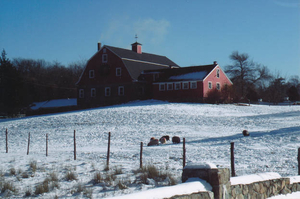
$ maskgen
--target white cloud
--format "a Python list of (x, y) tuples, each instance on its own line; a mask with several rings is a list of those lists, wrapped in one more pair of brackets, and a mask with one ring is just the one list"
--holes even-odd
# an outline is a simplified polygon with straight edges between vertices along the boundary
[(162, 19), (163, 20), (155, 20), (151, 18), (146, 19), (140, 20), (134, 23), (134, 29), (136, 33), (141, 39), (143, 41), (149, 41), (153, 44), (158, 44), (162, 42), (165, 38), (168, 32), (168, 28), (170, 27), (170, 22), (166, 20)]
[(112, 19), (106, 24), (102, 24), (102, 30), (99, 41), (105, 44), (110, 45), (115, 45), (120, 47), (127, 46), (130, 48), (129, 44), (135, 41), (135, 35), (137, 34), (138, 38), (138, 42), (144, 44), (148, 44), (157, 45), (164, 41), (169, 29), (170, 25), (169, 21), (163, 19), (159, 20), (155, 20), (151, 18), (135, 20), (132, 20), (128, 17), (120, 17), (117, 19)]

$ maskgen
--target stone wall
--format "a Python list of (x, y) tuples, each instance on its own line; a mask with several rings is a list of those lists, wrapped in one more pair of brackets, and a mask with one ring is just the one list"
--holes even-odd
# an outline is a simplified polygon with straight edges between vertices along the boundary
[[(201, 179), (205, 180), (210, 183), (213, 188), (212, 190), (214, 194), (214, 199), (247, 199), (258, 198), (263, 199), (281, 194), (286, 194), (294, 192), (300, 191), (300, 182), (290, 184), (290, 178), (282, 178), (282, 177), (260, 181), (257, 181), (245, 184), (235, 184), (231, 185), (229, 169), (219, 168), (200, 168), (195, 167), (191, 168), (185, 167), (182, 174), (182, 182), (184, 182), (189, 178), (199, 177)], [(186, 199), (191, 199), (194, 197), (186, 197)]]
[(209, 192), (202, 192), (194, 193), (183, 195), (177, 195), (173, 196), (170, 198), (163, 198), (166, 199), (214, 199), (214, 195), (213, 192), (207, 191)]

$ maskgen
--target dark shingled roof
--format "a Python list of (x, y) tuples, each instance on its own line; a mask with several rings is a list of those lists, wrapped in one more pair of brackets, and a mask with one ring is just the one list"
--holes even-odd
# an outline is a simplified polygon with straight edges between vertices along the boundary
[(145, 53), (140, 54), (135, 52), (131, 50), (114, 47), (106, 45), (102, 47), (105, 47), (113, 52), (122, 59), (131, 76), (134, 80), (137, 80), (142, 71), (147, 70), (153, 70), (169, 68), (170, 66), (174, 66), (179, 67), (178, 65), (169, 59), (167, 57), (153, 54)]

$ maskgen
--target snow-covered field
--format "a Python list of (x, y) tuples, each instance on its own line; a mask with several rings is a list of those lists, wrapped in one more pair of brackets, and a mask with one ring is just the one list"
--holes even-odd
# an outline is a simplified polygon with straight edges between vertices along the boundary
[[(182, 166), (182, 144), (172, 144), (171, 141), (163, 145), (148, 147), (146, 146), (152, 136), (158, 138), (164, 135), (186, 137), (187, 162), (210, 162), (220, 167), (230, 168), (230, 142), (235, 142), (235, 162), (236, 174), (239, 176), (264, 172), (276, 172), (283, 176), (292, 176), (297, 175), (297, 152), (300, 145), (300, 106), (277, 106), (255, 105), (248, 106), (177, 103), (170, 103), (159, 101), (149, 100), (102, 108), (65, 113), (8, 120), (0, 120), (0, 176), (1, 182), (12, 182), (17, 191), (14, 197), (24, 197), (26, 192), (34, 194), (37, 185), (41, 184), (46, 178), (55, 173), (58, 178), (57, 183), (59, 187), (39, 196), (45, 198), (52, 198), (56, 196), (60, 198), (74, 198), (86, 197), (91, 195), (95, 198), (110, 197), (148, 189), (168, 183), (164, 182), (158, 184), (151, 181), (146, 185), (138, 182), (134, 173), (139, 167), (140, 142), (144, 142), (143, 153), (143, 163), (154, 165), (158, 168), (166, 170), (180, 181)], [(117, 179), (110, 184), (106, 183), (93, 184), (92, 180), (97, 170), (104, 176), (108, 174), (104, 170), (106, 162), (108, 132), (111, 132), (110, 172), (122, 169), (122, 174), (116, 175)], [(77, 161), (73, 156), (73, 133), (76, 129)], [(66, 181), (66, 175), (69, 171), (77, 175), (77, 181)], [(5, 150), (5, 128), (8, 128), (9, 154)], [(116, 185), (119, 180), (127, 182), (128, 189), (121, 189)], [(49, 133), (49, 154), (46, 158), (46, 133)], [(29, 131), (31, 135), (30, 152), (27, 156), (27, 140)], [(250, 137), (243, 137), (242, 132), (246, 128), (250, 133)], [(32, 172), (32, 165), (36, 162), (37, 170)], [(78, 192), (83, 187), (84, 193)], [(12, 176), (14, 168), (17, 173)], [(10, 193), (2, 193), (1, 197)], [(25, 178), (24, 173), (30, 175)]]

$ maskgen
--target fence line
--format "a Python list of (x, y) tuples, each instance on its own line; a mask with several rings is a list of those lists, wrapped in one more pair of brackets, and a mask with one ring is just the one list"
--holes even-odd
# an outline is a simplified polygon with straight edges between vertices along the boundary
[[(231, 165), (231, 175), (232, 177), (236, 176), (235, 170), (235, 166), (234, 147), (234, 142), (231, 142), (230, 145), (231, 145), (230, 149), (231, 155), (230, 159)], [(111, 138), (111, 132), (108, 132), (108, 140), (107, 157), (106, 168), (109, 169), (110, 152)], [(182, 147), (183, 153), (183, 169), (186, 165), (186, 140), (187, 139), (183, 138), (183, 149)], [(141, 142), (140, 145), (140, 168), (143, 168), (143, 142)], [(298, 163), (298, 175), (300, 175), (300, 148), (299, 146), (298, 151), (297, 159)], [(74, 130), (74, 160), (76, 160), (76, 130)], [(28, 134), (27, 154), (28, 155), (29, 155), (30, 147), (30, 138), (31, 140), (30, 131)], [(5, 131), (6, 137), (6, 153), (8, 153), (8, 131), (7, 127)], [(48, 143), (49, 137), (47, 132), (46, 137), (46, 156), (48, 156)]]

